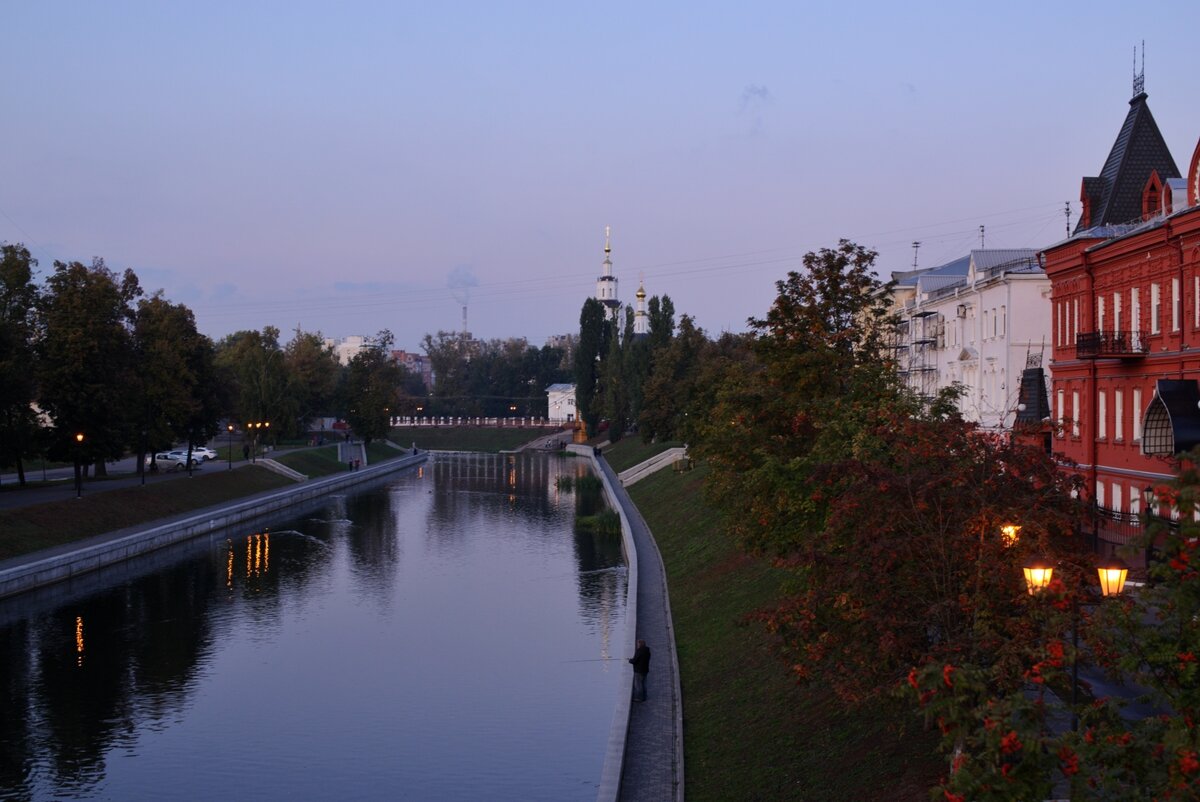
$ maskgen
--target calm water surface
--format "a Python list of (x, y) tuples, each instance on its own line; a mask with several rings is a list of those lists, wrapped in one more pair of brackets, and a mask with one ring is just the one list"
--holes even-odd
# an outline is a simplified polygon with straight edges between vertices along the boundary
[(123, 566), (117, 577), (0, 603), (0, 799), (257, 799), (561, 800), (594, 799), (622, 671), (626, 575), (617, 538), (574, 532), (575, 495), (555, 489), (558, 475), (586, 470), (578, 461), (548, 456), (435, 455), (431, 462), (360, 494), (335, 497), (301, 517), (203, 539), (141, 565)]

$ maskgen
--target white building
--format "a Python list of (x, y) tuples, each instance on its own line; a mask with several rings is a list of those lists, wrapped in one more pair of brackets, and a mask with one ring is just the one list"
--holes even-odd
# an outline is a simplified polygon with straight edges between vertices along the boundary
[(576, 388), (574, 384), (557, 383), (549, 386), (546, 390), (548, 401), (548, 419), (553, 423), (573, 422), (576, 418)]
[(340, 364), (347, 365), (359, 353), (374, 346), (371, 338), (359, 335), (353, 335), (342, 339), (325, 338), (324, 345), (328, 348), (332, 348)]
[(606, 225), (605, 232), (604, 260), (602, 264), (602, 274), (597, 278), (595, 299), (605, 306), (608, 319), (615, 320), (619, 314), (621, 306), (618, 296), (618, 279), (613, 275), (611, 258), (610, 227)]
[(958, 403), (964, 417), (989, 429), (1011, 428), (1017, 411), (1022, 373), (1028, 364), (1038, 363), (1051, 341), (1050, 284), (1032, 249), (987, 249), (972, 251), (966, 256), (935, 268), (894, 273), (893, 304), (899, 319), (894, 343), (897, 368), (913, 390), (922, 397), (931, 398), (939, 391), (958, 383), (964, 392)]

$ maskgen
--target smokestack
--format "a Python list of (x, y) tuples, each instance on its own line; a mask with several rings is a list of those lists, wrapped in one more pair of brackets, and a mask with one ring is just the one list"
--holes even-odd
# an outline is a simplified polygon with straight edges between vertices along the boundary
[(469, 332), (468, 327), (468, 317), (467, 306), (465, 303), (462, 307), (462, 331), (465, 335)]

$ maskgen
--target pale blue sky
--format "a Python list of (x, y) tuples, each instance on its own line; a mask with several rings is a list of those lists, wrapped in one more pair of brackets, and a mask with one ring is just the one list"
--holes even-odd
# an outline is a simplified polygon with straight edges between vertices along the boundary
[(1080, 177), (1098, 173), (1128, 108), (1134, 45), (1146, 39), (1146, 85), (1152, 109), (1181, 170), (1186, 170), (1200, 133), (1195, 54), (1200, 8), (1193, 2), (1101, 3), (476, 3), (9, 3), (1, 4), (5, 44), (0, 50), (5, 120), (0, 126), (0, 240), (26, 243), (42, 264), (100, 256), (195, 310), (202, 330), (216, 337), (240, 328), (301, 326), (336, 338), (391, 328), (400, 347), (415, 349), (423, 333), (460, 327), (461, 311), (449, 278), (469, 285), (469, 328), (483, 337), (527, 336), (534, 343), (577, 328), (579, 309), (601, 267), (604, 225), (613, 227), (613, 260), (622, 299), (631, 302), (641, 275), (650, 294), (666, 294), (710, 332), (744, 329), (747, 316), (765, 314), (780, 279), (804, 252), (848, 238), (879, 250), (881, 272), (911, 267), (913, 239), (927, 267), (977, 248), (981, 223), (991, 247), (1043, 247), (1063, 236), (1065, 200), (1077, 216)]

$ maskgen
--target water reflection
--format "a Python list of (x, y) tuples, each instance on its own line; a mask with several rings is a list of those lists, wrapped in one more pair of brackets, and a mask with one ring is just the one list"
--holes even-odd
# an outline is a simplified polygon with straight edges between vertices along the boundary
[(574, 530), (575, 494), (559, 487), (558, 476), (586, 473), (583, 462), (551, 456), (438, 456), (428, 465), (372, 492), (332, 498), (312, 514), (249, 532), (233, 532), (191, 544), (169, 564), (94, 590), (46, 601), (36, 596), (0, 604), (0, 799), (191, 799), (216, 797), (589, 799), (594, 797), (620, 672), (591, 658), (608, 657), (624, 628), (625, 574), (617, 539)]

